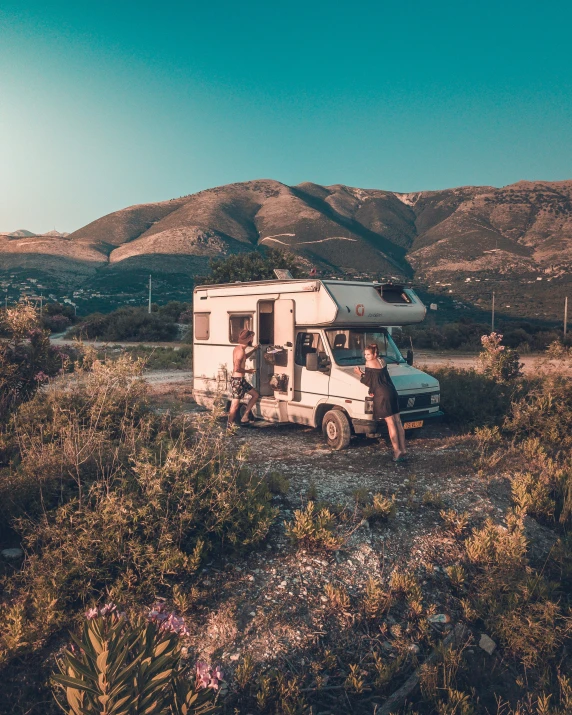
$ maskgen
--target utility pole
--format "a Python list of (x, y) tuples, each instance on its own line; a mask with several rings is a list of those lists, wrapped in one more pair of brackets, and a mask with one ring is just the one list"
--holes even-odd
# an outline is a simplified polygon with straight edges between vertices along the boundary
[(492, 305), (491, 326), (491, 332), (494, 332), (495, 312), (495, 293), (493, 290), (492, 297)]
[(149, 288), (148, 307), (148, 311), (149, 315), (151, 313), (152, 297), (152, 282), (151, 273), (149, 276)]
[(567, 333), (568, 311), (568, 298), (566, 295), (565, 299), (564, 308), (564, 319), (563, 334), (565, 340)]

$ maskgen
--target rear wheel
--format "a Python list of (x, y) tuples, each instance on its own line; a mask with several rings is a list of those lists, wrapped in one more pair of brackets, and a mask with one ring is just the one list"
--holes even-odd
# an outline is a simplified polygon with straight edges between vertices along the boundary
[(323, 418), (322, 427), (322, 432), (328, 444), (332, 449), (337, 450), (345, 449), (349, 446), (351, 435), (351, 430), (349, 421), (345, 413), (340, 410), (329, 410)]

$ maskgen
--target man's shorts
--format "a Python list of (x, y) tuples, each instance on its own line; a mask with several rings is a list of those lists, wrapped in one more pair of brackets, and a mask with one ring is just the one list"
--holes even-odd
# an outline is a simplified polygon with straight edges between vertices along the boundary
[(241, 399), (249, 392), (253, 389), (253, 386), (246, 380), (242, 377), (230, 377), (230, 385), (231, 395), (232, 399)]

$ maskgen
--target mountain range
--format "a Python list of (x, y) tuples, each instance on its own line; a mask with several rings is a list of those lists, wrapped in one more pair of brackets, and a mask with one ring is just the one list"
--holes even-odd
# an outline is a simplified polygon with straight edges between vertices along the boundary
[(78, 284), (90, 276), (145, 270), (165, 274), (206, 274), (210, 259), (265, 246), (288, 249), (300, 255), (304, 263), (323, 272), (413, 280), (441, 290), (450, 283), (449, 292), (461, 295), (470, 302), (478, 304), (478, 291), (470, 293), (475, 284), (485, 280), (544, 284), (527, 290), (530, 294), (561, 293), (560, 284), (567, 284), (572, 266), (572, 181), (523, 181), (504, 187), (470, 186), (434, 191), (403, 193), (338, 185), (326, 186), (306, 182), (292, 187), (273, 180), (258, 180), (222, 186), (162, 202), (131, 206), (98, 219), (68, 235), (53, 232), (37, 236), (23, 230), (0, 236), (0, 262), (5, 269), (35, 269)]

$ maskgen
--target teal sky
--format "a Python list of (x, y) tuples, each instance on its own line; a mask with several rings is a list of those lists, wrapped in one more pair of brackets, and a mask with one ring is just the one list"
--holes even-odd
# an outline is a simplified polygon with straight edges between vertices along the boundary
[(506, 0), (502, 2), (322, 2), (192, 2), (100, 1), (93, 3), (0, 1), (0, 232), (18, 229), (72, 231), (102, 215), (131, 204), (167, 199), (221, 184), (270, 177), (288, 184), (309, 181), (402, 191), (428, 190), (470, 184), (504, 185), (523, 179), (559, 180), (572, 178), (572, 4), (558, 0), (548, 3)]

